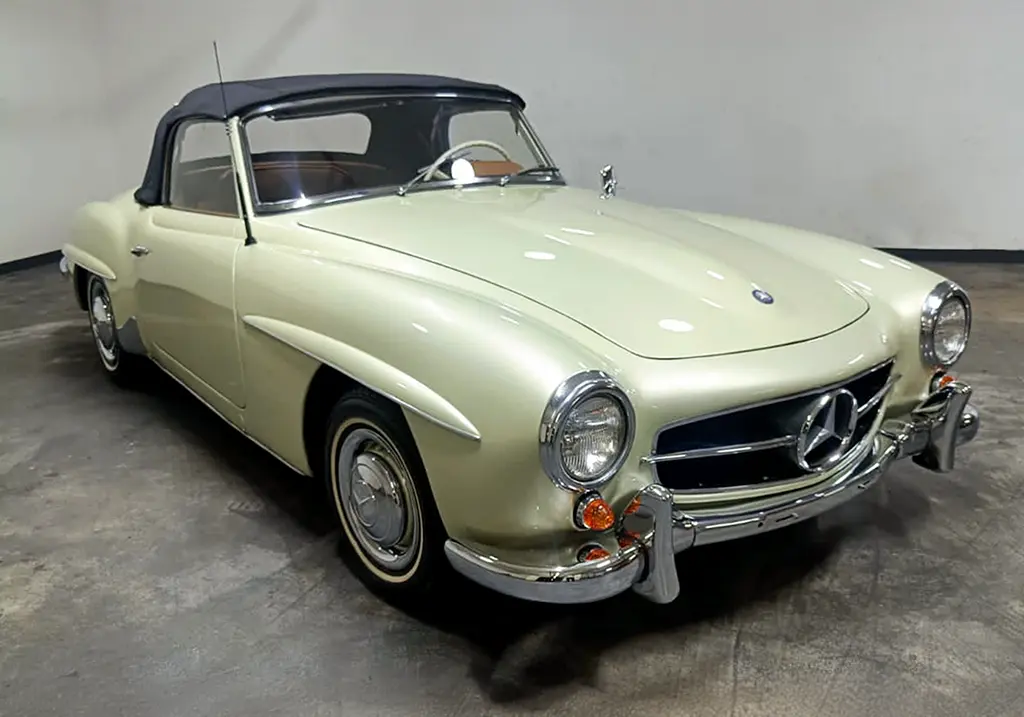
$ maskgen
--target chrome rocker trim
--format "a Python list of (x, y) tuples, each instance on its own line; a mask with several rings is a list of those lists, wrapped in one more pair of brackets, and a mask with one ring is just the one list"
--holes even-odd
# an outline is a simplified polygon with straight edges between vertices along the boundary
[[(689, 515), (674, 508), (672, 493), (659, 484), (649, 485), (637, 494), (636, 511), (620, 522), (618, 537), (626, 545), (605, 558), (566, 566), (524, 566), (507, 563), (475, 551), (452, 539), (444, 546), (449, 561), (459, 573), (484, 586), (513, 597), (540, 602), (568, 604), (594, 602), (609, 598), (630, 588), (655, 603), (673, 602), (680, 590), (674, 555), (688, 548), (755, 535), (813, 518), (860, 495), (883, 475), (892, 462), (909, 456), (920, 466), (936, 472), (952, 471), (957, 447), (975, 439), (980, 423), (979, 412), (968, 403), (973, 389), (965, 383), (954, 381), (934, 392), (904, 418), (886, 420), (864, 454), (850, 468), (807, 491), (781, 496), (777, 503), (753, 510), (740, 505), (720, 513)], [(628, 520), (641, 521), (645, 528), (641, 531), (625, 526)]]

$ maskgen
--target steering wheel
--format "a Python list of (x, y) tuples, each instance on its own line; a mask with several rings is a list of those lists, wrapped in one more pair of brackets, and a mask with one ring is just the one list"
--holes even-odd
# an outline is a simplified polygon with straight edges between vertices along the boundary
[(478, 146), (485, 147), (492, 149), (503, 155), (506, 161), (512, 162), (513, 161), (508, 151), (496, 143), (485, 140), (471, 140), (459, 144), (450, 148), (441, 154), (427, 169), (423, 176), (425, 181), (430, 181), (438, 171), (439, 167), (451, 157), (455, 154), (469, 148)]

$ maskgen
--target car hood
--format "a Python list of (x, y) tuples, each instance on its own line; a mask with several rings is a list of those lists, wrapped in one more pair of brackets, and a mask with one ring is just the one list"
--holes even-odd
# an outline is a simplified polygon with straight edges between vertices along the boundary
[[(867, 313), (868, 302), (836, 278), (800, 263), (766, 245), (703, 223), (685, 212), (646, 206), (617, 198), (601, 200), (596, 192), (564, 187), (511, 186), (456, 190), (434, 190), (311, 209), (298, 218), (303, 227), (368, 242), (426, 260), (505, 288), (572, 319), (635, 355), (657, 359), (705, 356), (754, 350), (809, 340), (839, 330)], [(759, 292), (768, 292), (770, 304), (754, 298)]]

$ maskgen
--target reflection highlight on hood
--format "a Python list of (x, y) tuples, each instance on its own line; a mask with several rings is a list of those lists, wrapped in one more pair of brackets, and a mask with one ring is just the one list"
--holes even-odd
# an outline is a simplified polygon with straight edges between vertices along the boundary
[[(562, 188), (542, 193), (543, 201), (515, 201), (538, 194), (507, 190), (507, 197), (496, 190), (484, 195), (503, 198), (482, 205), (458, 201), (458, 192), (424, 192), (395, 203), (388, 213), (367, 209), (368, 202), (321, 208), (305, 217), (302, 226), (396, 251), (412, 259), (403, 269), (416, 273), (416, 258), (459, 272), (450, 280), (470, 292), (476, 279), (511, 292), (575, 322), (624, 349), (646, 358), (663, 359), (714, 355), (759, 349), (812, 339), (840, 329), (861, 317), (870, 308), (859, 293), (840, 286), (834, 277), (799, 264), (771, 247), (684, 216), (622, 202), (598, 207), (596, 196)], [(752, 295), (753, 288), (772, 295), (768, 303)]]

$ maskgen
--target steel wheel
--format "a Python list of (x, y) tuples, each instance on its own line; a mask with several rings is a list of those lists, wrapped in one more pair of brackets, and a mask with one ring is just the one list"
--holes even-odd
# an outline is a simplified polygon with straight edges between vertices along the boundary
[(423, 535), (423, 513), (415, 483), (399, 450), (381, 429), (365, 421), (350, 420), (336, 432), (333, 471), (333, 493), (348, 537), (368, 568), (379, 577), (389, 582), (402, 582), (415, 573), (422, 553)]
[(113, 312), (109, 295), (105, 285), (99, 278), (92, 276), (89, 281), (88, 290), (89, 305), (88, 310), (91, 330), (101, 359), (106, 369), (112, 372), (117, 370), (120, 362), (121, 353), (117, 338)]

